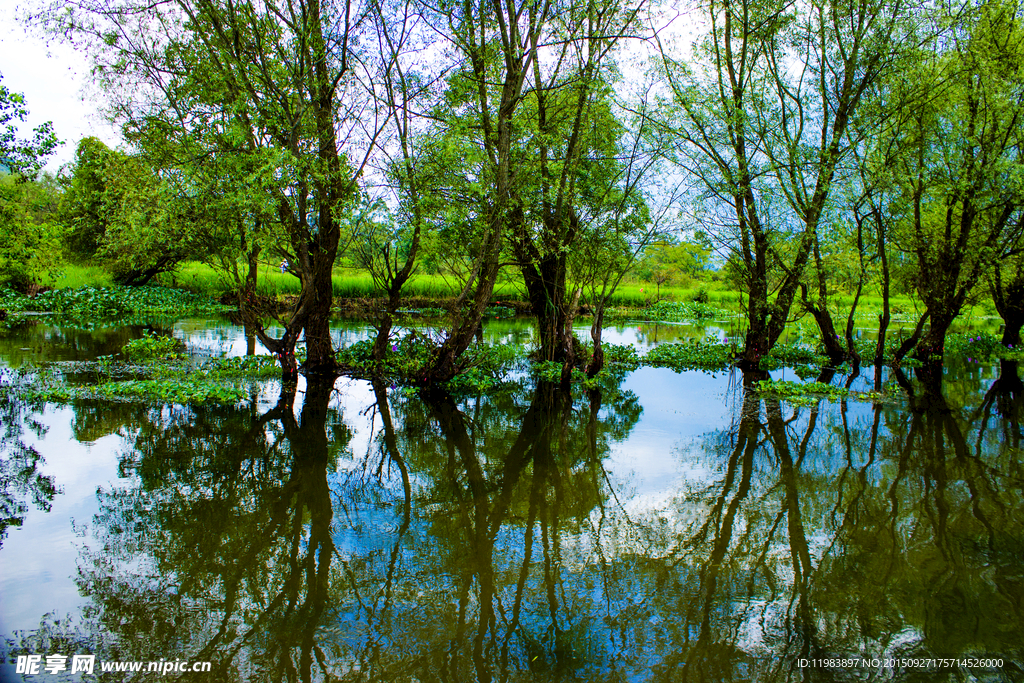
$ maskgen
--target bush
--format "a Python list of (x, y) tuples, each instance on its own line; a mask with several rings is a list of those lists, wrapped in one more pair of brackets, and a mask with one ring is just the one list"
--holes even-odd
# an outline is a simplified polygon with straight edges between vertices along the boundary
[(178, 358), (182, 343), (173, 337), (159, 336), (147, 330), (142, 338), (131, 340), (122, 347), (122, 352), (127, 359), (138, 362)]

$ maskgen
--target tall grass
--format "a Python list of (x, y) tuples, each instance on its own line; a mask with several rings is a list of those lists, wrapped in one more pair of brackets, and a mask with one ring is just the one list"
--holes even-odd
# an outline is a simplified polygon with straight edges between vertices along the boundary
[(89, 286), (96, 287), (108, 287), (114, 284), (111, 274), (101, 266), (97, 265), (67, 263), (56, 273), (42, 275), (39, 279), (40, 284), (58, 289), (65, 288), (71, 288), (76, 289)]
[[(609, 306), (621, 308), (643, 308), (663, 300), (679, 302), (693, 301), (699, 292), (706, 293), (710, 306), (739, 312), (742, 308), (739, 291), (694, 283), (694, 287), (655, 286), (641, 282), (622, 282), (613, 296)], [(203, 263), (190, 262), (181, 265), (175, 272), (161, 275), (155, 284), (181, 288), (212, 298), (217, 298), (233, 289), (233, 285), (221, 271)], [(41, 277), (41, 283), (56, 288), (106, 287), (114, 284), (111, 275), (100, 265), (69, 263), (55, 277)], [(369, 273), (359, 269), (338, 267), (333, 276), (333, 294), (336, 299), (378, 297)], [(437, 299), (451, 298), (458, 294), (460, 283), (452, 278), (422, 273), (414, 275), (403, 291), (404, 296)], [(258, 293), (267, 296), (298, 294), (300, 281), (291, 274), (282, 273), (276, 264), (266, 263), (259, 268)], [(526, 301), (525, 289), (519, 274), (512, 271), (495, 287), (493, 299), (497, 301)], [(866, 292), (858, 303), (857, 318), (858, 326), (874, 327), (882, 307), (882, 297)], [(916, 321), (921, 309), (909, 297), (892, 297), (893, 326), (903, 327)], [(991, 302), (985, 300), (971, 307), (966, 307), (959, 318), (961, 324), (971, 326), (981, 324), (983, 318), (996, 316)], [(833, 314), (838, 327), (843, 325), (853, 300), (853, 294), (838, 294), (833, 299)], [(791, 311), (795, 316), (800, 311), (798, 302)], [(581, 303), (590, 303), (585, 295)]]

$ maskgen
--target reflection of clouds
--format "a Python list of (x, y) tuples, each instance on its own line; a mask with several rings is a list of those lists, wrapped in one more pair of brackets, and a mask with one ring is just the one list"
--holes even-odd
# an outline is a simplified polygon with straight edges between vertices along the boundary
[(681, 482), (693, 479), (702, 481), (711, 476), (710, 469), (699, 462), (703, 451), (698, 442), (703, 435), (728, 426), (730, 417), (724, 407), (726, 392), (725, 381), (699, 371), (677, 373), (669, 369), (643, 367), (629, 374), (622, 386), (622, 391), (633, 391), (644, 411), (625, 440), (613, 444), (605, 466), (615, 487), (629, 485), (634, 494), (643, 495), (677, 491)]
[(35, 417), (49, 428), (42, 440), (27, 430), (23, 437), (26, 445), (34, 446), (45, 460), (41, 473), (54, 477), (56, 486), (62, 491), (54, 499), (49, 514), (29, 505), (22, 528), (11, 527), (0, 554), (0, 632), (10, 634), (13, 630), (36, 628), (43, 611), (51, 610), (60, 615), (75, 611), (87, 602), (79, 594), (73, 579), (77, 570), (75, 546), (83, 542), (72, 527), (72, 522), (81, 527), (89, 524), (98, 510), (95, 487), (120, 485), (127, 481), (118, 477), (118, 453), (124, 442), (120, 436), (110, 434), (91, 443), (81, 443), (74, 439), (71, 428), (74, 412), (71, 408), (51, 408)]

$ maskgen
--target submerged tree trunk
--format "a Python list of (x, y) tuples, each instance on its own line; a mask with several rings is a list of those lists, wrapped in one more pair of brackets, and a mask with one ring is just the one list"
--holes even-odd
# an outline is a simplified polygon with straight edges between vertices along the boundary
[(564, 254), (546, 255), (535, 262), (525, 262), (521, 264), (521, 270), (533, 313), (537, 318), (539, 338), (539, 360), (566, 363), (572, 354), (572, 344), (570, 336), (566, 334), (567, 327), (571, 330), (571, 305), (566, 288), (567, 263)]
[(893, 363), (900, 363), (906, 356), (911, 351), (916, 347), (923, 333), (924, 327), (930, 316), (930, 311), (926, 310), (921, 316), (911, 336), (904, 340), (896, 352), (893, 358)]
[[(503, 217), (499, 215), (492, 219), (491, 229), (474, 270), (472, 278), (456, 301), (451, 315), (455, 318), (453, 328), (443, 342), (429, 365), (423, 370), (419, 380), (423, 386), (446, 382), (455, 377), (461, 370), (458, 360), (461, 355), (472, 343), (482, 322), (484, 312), (490, 301), (499, 272)], [(473, 291), (472, 300), (466, 304), (470, 291)], [(475, 289), (470, 289), (475, 283)]]
[[(846, 358), (846, 350), (840, 342), (839, 336), (836, 332), (831, 314), (825, 306), (812, 303), (806, 296), (806, 287), (801, 285), (804, 299), (803, 304), (807, 311), (811, 313), (819, 329), (821, 341), (826, 353), (830, 366), (834, 367), (840, 365)], [(823, 303), (819, 297), (819, 304)]]
[(882, 270), (882, 311), (879, 315), (878, 337), (875, 354), (874, 363), (878, 367), (884, 363), (885, 347), (887, 329), (891, 319), (890, 300), (890, 275), (885, 242), (885, 228), (884, 221), (876, 211), (876, 218), (878, 249)]
[(602, 342), (604, 307), (603, 299), (597, 306), (590, 332), (594, 347), (591, 360), (586, 370), (587, 377), (593, 378), (604, 368), (604, 354)]
[(914, 357), (926, 364), (931, 361), (935, 361), (941, 364), (944, 358), (944, 343), (950, 326), (955, 318), (955, 314), (946, 313), (942, 314), (932, 313), (930, 317), (930, 323), (927, 332), (922, 335), (921, 340), (914, 349)]
[(1000, 269), (997, 267), (994, 273), (992, 285), (994, 303), (997, 311), (1004, 321), (1004, 328), (1001, 342), (1005, 347), (1019, 348), (1021, 343), (1021, 330), (1024, 325), (1024, 271), (1019, 270), (1008, 283), (1004, 283)]

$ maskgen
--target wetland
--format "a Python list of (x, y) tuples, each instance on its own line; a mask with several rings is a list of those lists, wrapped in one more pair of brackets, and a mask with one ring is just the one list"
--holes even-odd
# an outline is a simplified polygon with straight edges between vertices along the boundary
[[(1022, 387), (1016, 360), (948, 359), (944, 373), (869, 367), (838, 374), (831, 393), (814, 390), (807, 373), (784, 364), (758, 377), (735, 370), (659, 367), (642, 361), (658, 349), (730, 338), (730, 321), (698, 324), (624, 323), (606, 329), (605, 341), (631, 348), (639, 359), (596, 382), (576, 382), (568, 391), (515, 357), (496, 383), (429, 392), (384, 379), (307, 379), (285, 384), (238, 325), (209, 315), (133, 325), (74, 325), (43, 317), (9, 328), (0, 339), (4, 537), (0, 549), (0, 619), (8, 663), (25, 654), (94, 654), (97, 662), (173, 660), (211, 663), (212, 673), (171, 673), (182, 681), (605, 681), (1020, 680), (1024, 673), (1024, 473), (1021, 466)], [(23, 388), (42, 371), (66, 386), (99, 387), (145, 374), (146, 352), (161, 357), (185, 382), (204, 373), (234, 393), (165, 397), (85, 390), (60, 396)], [(534, 334), (529, 320), (488, 320), (481, 343), (497, 348), (526, 347)], [(334, 321), (331, 334), (338, 349), (373, 338), (366, 322)], [(903, 662), (891, 668), (813, 668), (807, 661), (860, 659)], [(986, 666), (916, 669), (908, 663), (939, 658), (976, 658)], [(401, 330), (402, 339), (429, 333), (421, 324)], [(98, 672), (99, 680), (126, 680), (125, 673)]]

